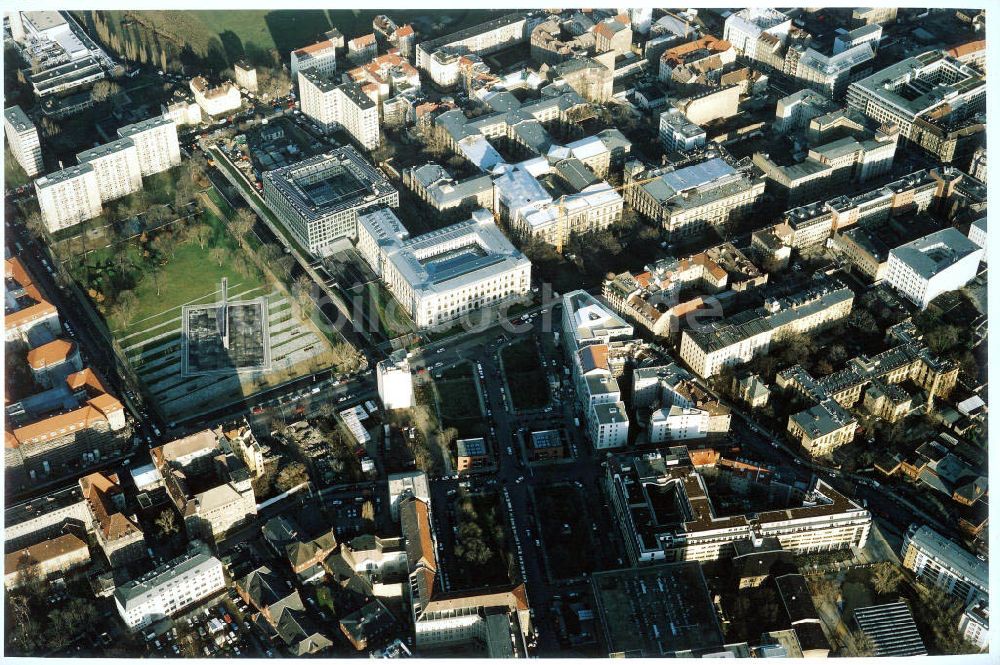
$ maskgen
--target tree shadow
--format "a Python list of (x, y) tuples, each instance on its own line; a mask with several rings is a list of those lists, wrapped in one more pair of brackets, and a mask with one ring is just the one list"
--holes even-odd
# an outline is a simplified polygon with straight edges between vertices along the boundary
[(231, 30), (227, 30), (218, 34), (221, 44), (229, 63), (235, 62), (245, 56), (245, 50), (242, 41), (236, 33)]
[(265, 15), (265, 20), (272, 38), (282, 59), (291, 51), (314, 42), (332, 27), (324, 10), (281, 10), (270, 12)]

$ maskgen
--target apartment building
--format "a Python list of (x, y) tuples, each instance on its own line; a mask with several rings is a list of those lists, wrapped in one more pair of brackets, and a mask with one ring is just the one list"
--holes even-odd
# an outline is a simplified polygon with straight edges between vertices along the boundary
[(371, 84), (375, 86), (375, 101), (381, 106), (383, 102), (396, 95), (409, 92), (414, 93), (421, 89), (419, 71), (408, 62), (404, 58), (395, 48), (387, 53), (374, 58), (370, 62), (347, 71), (344, 75), (344, 80), (355, 81), (368, 95)]
[(5, 555), (4, 578), (4, 586), (8, 591), (20, 585), (22, 572), (29, 567), (39, 580), (44, 580), (63, 575), (91, 562), (89, 549), (86, 542), (75, 535), (67, 533), (9, 553)]
[(44, 169), (41, 148), (37, 129), (21, 108), (15, 105), (4, 110), (4, 127), (7, 144), (16, 160), (28, 177), (33, 177), (41, 173)]
[(976, 277), (985, 250), (955, 229), (950, 227), (892, 249), (889, 253), (886, 281), (889, 285), (923, 310), (938, 296), (949, 291), (960, 289)]
[(224, 81), (214, 87), (203, 77), (197, 75), (188, 83), (197, 103), (209, 117), (217, 117), (238, 110), (243, 102), (239, 89), (231, 81)]
[(35, 179), (34, 185), (43, 221), (50, 234), (98, 216), (103, 212), (100, 187), (96, 171), (89, 163), (69, 167)]
[(237, 86), (251, 92), (257, 92), (258, 88), (257, 72), (255, 67), (245, 59), (241, 59), (233, 63), (234, 80)]
[(345, 146), (263, 174), (263, 192), (265, 202), (301, 245), (316, 255), (324, 255), (339, 238), (357, 238), (357, 217), (360, 211), (371, 207), (399, 205), (399, 195), (382, 172), (369, 164), (353, 146)]
[(914, 524), (909, 527), (903, 539), (901, 554), (903, 567), (913, 572), (919, 580), (948, 594), (964, 605), (971, 603), (980, 595), (987, 596), (989, 587), (987, 563), (927, 526), (918, 526)]
[(766, 181), (749, 173), (744, 169), (735, 169), (720, 157), (714, 157), (703, 162), (673, 170), (636, 171), (634, 167), (626, 166), (626, 184), (633, 181), (642, 183), (626, 189), (626, 201), (641, 214), (660, 224), (669, 238), (674, 239), (693, 236), (703, 232), (708, 227), (724, 227), (735, 223), (748, 215), (764, 191)]
[(385, 51), (396, 49), (402, 57), (409, 59), (413, 58), (416, 36), (413, 27), (409, 24), (398, 25), (391, 19), (383, 14), (374, 18), (372, 22), (373, 30), (380, 50)]
[(128, 629), (133, 632), (140, 630), (162, 619), (172, 616), (224, 588), (226, 583), (222, 562), (214, 556), (202, 542), (194, 541), (187, 552), (144, 575), (117, 587), (114, 593), (115, 603), (120, 616)]
[(652, 408), (649, 418), (648, 443), (662, 443), (666, 441), (700, 439), (715, 435), (724, 434), (730, 430), (731, 410), (713, 398), (695, 383), (691, 374), (676, 364), (672, 363), (666, 366), (644, 367), (636, 368), (633, 372), (632, 404), (637, 409)]
[(63, 334), (58, 311), (49, 301), (45, 299), (18, 257), (12, 257), (5, 260), (5, 315), (4, 320), (5, 342), (10, 353), (12, 345), (35, 347), (49, 342)]
[(821, 92), (807, 88), (795, 92), (779, 99), (776, 104), (774, 130), (788, 133), (806, 128), (812, 119), (837, 110), (840, 107)]
[(221, 427), (214, 430), (205, 430), (151, 449), (153, 463), (164, 479), (168, 495), (182, 517), (188, 536), (210, 542), (218, 542), (229, 532), (246, 523), (256, 515), (256, 505), (251, 476), (246, 465), (234, 452), (226, 432)]
[(144, 535), (135, 516), (128, 516), (123, 513), (125, 506), (125, 496), (116, 474), (106, 475), (100, 472), (94, 472), (78, 480), (91, 519), (90, 530), (95, 533), (98, 545), (104, 553), (112, 567), (116, 568), (143, 558), (147, 555)]
[(700, 126), (693, 123), (681, 112), (675, 108), (671, 108), (661, 113), (659, 125), (659, 134), (660, 140), (666, 152), (672, 152), (676, 151), (687, 152), (705, 146), (707, 133)]
[(130, 138), (134, 143), (138, 154), (140, 170), (143, 177), (164, 171), (180, 164), (181, 160), (176, 124), (169, 118), (158, 116), (141, 122), (125, 126), (118, 130), (118, 138)]
[(358, 250), (419, 327), (429, 327), (442, 324), (482, 308), (489, 307), (524, 296), (530, 291), (530, 263), (497, 228), (489, 211), (482, 209), (473, 212), (470, 219), (411, 239), (394, 214), (386, 207), (358, 216)]
[(989, 645), (989, 605), (986, 598), (980, 598), (970, 603), (959, 619), (958, 628), (959, 634), (966, 640), (982, 651), (986, 650)]
[(724, 368), (740, 365), (767, 351), (771, 343), (791, 334), (804, 333), (819, 329), (848, 315), (852, 307), (854, 295), (850, 288), (834, 283), (809, 288), (793, 296), (770, 301), (762, 308), (748, 310), (720, 321), (713, 321), (697, 329), (685, 330), (682, 334), (680, 352), (681, 358), (699, 377), (706, 378), (713, 376)]
[(761, 35), (769, 35), (779, 39), (787, 35), (792, 28), (792, 20), (786, 15), (776, 10), (768, 8), (748, 8), (735, 12), (726, 18), (724, 28), (723, 39), (731, 44), (737, 53), (752, 61), (757, 59), (757, 47)]
[(88, 507), (78, 484), (73, 484), (65, 488), (45, 495), (43, 500), (32, 499), (6, 507), (4, 513), (4, 550), (8, 553), (25, 548), (44, 540), (50, 540), (70, 531), (80, 534), (86, 533), (92, 525)]
[[(776, 538), (784, 549), (800, 554), (865, 546), (871, 527), (871, 514), (818, 478), (805, 494), (751, 470), (746, 473), (733, 464), (694, 468), (685, 447), (672, 448), (639, 456), (619, 455), (609, 459), (604, 482), (617, 523), (622, 533), (630, 563), (636, 566), (650, 563), (684, 561), (711, 561), (733, 557), (735, 542), (745, 540), (760, 542), (765, 538)], [(745, 492), (752, 488), (770, 497), (779, 509), (724, 516), (716, 514), (704, 476), (708, 473), (716, 474), (715, 482), (728, 482), (733, 491)]]
[(851, 414), (832, 398), (827, 398), (804, 410), (789, 416), (787, 430), (794, 439), (798, 440), (808, 454), (815, 457), (825, 456), (837, 448), (852, 442), (856, 433), (858, 422)]
[(350, 61), (358, 66), (369, 62), (377, 55), (377, 41), (374, 33), (370, 33), (356, 37), (347, 42), (347, 56)]
[(76, 157), (79, 164), (88, 164), (92, 167), (97, 178), (98, 186), (102, 202), (118, 199), (143, 188), (142, 176), (137, 147), (131, 138), (121, 138), (116, 140), (78, 153)]
[(527, 25), (528, 17), (522, 12), (515, 12), (432, 40), (424, 41), (418, 44), (416, 50), (416, 66), (429, 74), (432, 80), (439, 86), (446, 86), (448, 82), (438, 79), (438, 70), (434, 65), (434, 55), (439, 54), (451, 54), (466, 53), (485, 55), (526, 41), (530, 33)]
[(331, 40), (327, 39), (305, 47), (292, 51), (290, 57), (290, 71), (292, 80), (301, 84), (299, 75), (310, 70), (323, 77), (330, 77), (336, 72), (336, 65), (337, 45)]
[(374, 150), (380, 142), (378, 104), (362, 90), (360, 86), (352, 80), (338, 85), (332, 79), (320, 74), (313, 68), (299, 74), (299, 84), (301, 108), (303, 114), (315, 120), (327, 133), (342, 127), (359, 144), (367, 150)]
[(851, 84), (847, 93), (847, 105), (877, 122), (894, 124), (899, 128), (901, 140), (912, 142), (940, 156), (939, 137), (932, 127), (951, 127), (972, 121), (985, 111), (986, 81), (982, 74), (973, 67), (939, 51), (932, 50), (899, 62)]
[(659, 58), (658, 78), (661, 82), (680, 84), (693, 83), (708, 72), (720, 70), (727, 65), (734, 63), (736, 59), (736, 51), (730, 42), (719, 39), (711, 35), (705, 35), (697, 39), (668, 48)]

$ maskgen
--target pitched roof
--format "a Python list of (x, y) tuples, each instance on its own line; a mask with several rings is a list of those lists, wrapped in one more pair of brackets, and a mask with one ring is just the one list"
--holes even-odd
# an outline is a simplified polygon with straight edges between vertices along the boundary
[(407, 537), (406, 548), (409, 569), (414, 570), (419, 563), (436, 573), (436, 558), (431, 531), (428, 505), (423, 500), (413, 498), (403, 503), (400, 510), (400, 515), (402, 530)]
[(73, 552), (88, 550), (87, 543), (73, 534), (64, 534), (55, 538), (41, 542), (5, 555), (5, 576), (17, 572), (22, 566), (40, 564)]
[(80, 479), (79, 481), (84, 498), (87, 502), (89, 508), (106, 540), (114, 540), (124, 537), (130, 537), (143, 532), (132, 520), (121, 513), (114, 502), (113, 497), (123, 492), (118, 482), (117, 476), (113, 475), (109, 477), (99, 472), (94, 472)]

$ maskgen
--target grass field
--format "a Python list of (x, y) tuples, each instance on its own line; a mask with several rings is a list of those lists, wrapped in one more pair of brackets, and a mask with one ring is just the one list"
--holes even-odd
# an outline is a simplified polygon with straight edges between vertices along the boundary
[(5, 147), (4, 152), (5, 165), (4, 180), (5, 188), (15, 188), (28, 183), (32, 181), (31, 180), (16, 160), (8, 147)]
[(486, 428), (484, 424), (471, 364), (466, 363), (443, 370), (441, 379), (435, 379), (435, 385), (441, 417), (441, 428), (455, 427), (459, 433), (459, 438), (473, 438), (483, 436)]
[(545, 406), (550, 401), (548, 378), (545, 371), (541, 369), (541, 361), (534, 338), (527, 338), (514, 343), (504, 348), (502, 352), (503, 368), (515, 410), (537, 409)]

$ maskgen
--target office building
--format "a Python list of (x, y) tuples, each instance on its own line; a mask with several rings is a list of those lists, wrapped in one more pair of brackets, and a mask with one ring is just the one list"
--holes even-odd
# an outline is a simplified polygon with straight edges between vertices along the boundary
[(984, 76), (976, 69), (953, 58), (940, 51), (928, 51), (887, 67), (867, 77), (850, 84), (847, 95), (848, 105), (878, 123), (891, 123), (898, 126), (901, 140), (917, 144), (947, 162), (951, 161), (956, 146), (944, 146), (948, 152), (942, 153), (942, 134), (974, 122), (985, 111), (986, 83)]
[(362, 90), (361, 86), (353, 81), (337, 84), (330, 78), (313, 69), (300, 73), (298, 78), (302, 113), (316, 121), (326, 133), (342, 128), (360, 145), (369, 151), (379, 146), (380, 141), (378, 104)]
[(429, 163), (419, 167), (413, 167), (405, 171), (403, 175), (404, 184), (411, 188), (421, 199), (438, 211), (444, 211), (465, 206), (479, 208), (489, 208), (493, 206), (494, 187), (492, 178), (487, 174), (472, 177), (457, 182), (441, 165)]
[(238, 110), (243, 102), (238, 87), (228, 81), (224, 81), (214, 87), (203, 77), (197, 76), (190, 81), (190, 88), (197, 103), (209, 117), (221, 116)]
[(357, 237), (357, 218), (359, 211), (380, 206), (398, 207), (399, 195), (381, 171), (371, 165), (352, 146), (345, 146), (263, 174), (263, 192), (265, 202), (300, 244), (314, 255), (327, 255), (336, 241), (342, 238), (353, 239)]
[(927, 652), (908, 606), (902, 601), (887, 604), (854, 609), (854, 619), (859, 631), (871, 641), (873, 651), (870, 655), (877, 657), (894, 657), (898, 658), (918, 656), (926, 656)]
[(382, 208), (358, 216), (358, 250), (417, 326), (423, 328), (443, 324), (482, 308), (519, 298), (530, 292), (530, 263), (498, 229), (489, 210), (477, 209), (468, 220), (412, 238), (390, 210)]
[(115, 604), (122, 619), (130, 631), (140, 630), (162, 619), (172, 616), (224, 588), (226, 583), (222, 562), (211, 554), (205, 545), (196, 541), (185, 554), (167, 562), (141, 577), (117, 587), (114, 593)]
[(879, 25), (889, 25), (895, 23), (898, 9), (893, 6), (881, 6), (883, 7), (857, 8), (852, 9), (851, 22), (851, 27), (856, 28), (868, 25), (878, 24)]
[(889, 253), (886, 282), (908, 299), (923, 309), (938, 296), (949, 291), (960, 289), (976, 277), (985, 250), (955, 229), (947, 228), (893, 249)]
[(774, 130), (789, 133), (807, 128), (812, 119), (832, 112), (840, 108), (833, 101), (818, 91), (806, 88), (781, 98), (776, 102)]
[(121, 138), (84, 151), (77, 154), (78, 164), (89, 164), (95, 173), (102, 202), (117, 199), (142, 189), (142, 176), (137, 147), (131, 138)]
[(176, 124), (168, 118), (160, 116), (126, 126), (118, 130), (118, 138), (130, 138), (135, 145), (139, 160), (140, 171), (144, 177), (164, 171), (180, 164), (181, 160)]
[(336, 43), (331, 40), (327, 39), (305, 47), (292, 51), (290, 57), (290, 70), (292, 82), (300, 82), (299, 74), (310, 70), (321, 76), (326, 77), (332, 76), (336, 70), (336, 62), (337, 48)]
[(54, 172), (36, 179), (34, 184), (43, 222), (50, 233), (70, 227), (100, 215), (103, 211), (100, 187), (95, 169), (89, 164), (85, 163)]
[(716, 462), (715, 483), (725, 482), (731, 491), (768, 497), (770, 509), (753, 512), (721, 514), (713, 503), (703, 473), (694, 467), (685, 448), (675, 447), (668, 450), (640, 455), (618, 455), (609, 460), (604, 480), (613, 513), (622, 533), (630, 562), (635, 565), (667, 561), (711, 561), (733, 557), (735, 541), (776, 538), (784, 549), (800, 554), (865, 546), (871, 525), (871, 514), (818, 478), (805, 494), (771, 478), (766, 470), (744, 464)]
[(376, 375), (379, 395), (385, 410), (390, 410), (410, 408), (414, 406), (413, 379), (406, 356), (405, 350), (401, 350), (394, 353), (386, 360), (380, 361), (376, 368)]
[(4, 551), (9, 553), (42, 541), (54, 539), (60, 535), (71, 531), (83, 535), (93, 526), (87, 505), (78, 484), (74, 483), (66, 488), (46, 494), (43, 500), (32, 499), (8, 506), (4, 512)]
[(688, 120), (686, 116), (675, 108), (671, 108), (660, 114), (659, 137), (665, 151), (669, 153), (674, 151), (687, 152), (704, 146), (706, 142), (706, 133), (704, 129)]
[(604, 229), (621, 220), (624, 201), (620, 194), (606, 182), (598, 182), (587, 186), (575, 194), (567, 194), (514, 217), (510, 226), (513, 233), (522, 238), (534, 237), (554, 246), (560, 252), (572, 236), (585, 234)]
[(95, 533), (98, 545), (104, 553), (112, 567), (118, 567), (145, 557), (147, 553), (144, 535), (135, 516), (128, 516), (123, 513), (125, 506), (125, 496), (116, 474), (108, 476), (96, 471), (78, 480), (91, 519), (90, 530)]
[(643, 173), (636, 173), (626, 167), (626, 183), (647, 180), (626, 190), (626, 199), (639, 213), (660, 224), (669, 238), (678, 238), (702, 233), (707, 227), (727, 227), (746, 217), (764, 192), (765, 182), (762, 177), (756, 177), (742, 169), (735, 169), (721, 158), (715, 157), (703, 162), (673, 170), (658, 169)]
[(927, 526), (918, 526), (914, 524), (909, 527), (903, 539), (901, 554), (903, 567), (913, 572), (919, 580), (952, 596), (963, 605), (969, 604), (979, 596), (988, 594), (988, 565), (956, 543), (948, 539)]
[(4, 110), (4, 126), (7, 145), (17, 161), (28, 177), (33, 177), (41, 173), (44, 169), (40, 143), (37, 129), (24, 112), (19, 106), (13, 106)]

